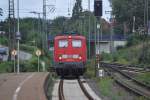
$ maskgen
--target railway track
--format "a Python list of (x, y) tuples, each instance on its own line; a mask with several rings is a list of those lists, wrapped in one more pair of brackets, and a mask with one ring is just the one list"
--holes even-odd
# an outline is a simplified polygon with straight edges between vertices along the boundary
[(60, 81), (58, 90), (59, 100), (65, 100), (63, 89), (63, 84), (64, 80), (62, 78)]
[(84, 93), (85, 95), (88, 99), (89, 100), (95, 100), (93, 98), (88, 92), (84, 86), (81, 80), (82, 79), (78, 79), (78, 84), (79, 82), (80, 87)]
[(127, 65), (116, 63), (108, 63), (102, 62), (104, 64), (108, 65), (109, 64), (109, 66), (116, 67), (123, 70), (127, 70), (131, 71), (144, 73), (145, 72), (150, 72), (150, 68), (149, 67), (145, 68), (142, 68), (136, 65)]
[[(89, 100), (95, 100), (93, 98), (88, 92), (84, 86), (83, 83), (79, 77), (78, 82), (78, 83), (82, 91), (87, 98)], [(62, 91), (64, 91), (63, 88), (63, 84), (64, 80), (62, 78), (60, 81), (58, 90), (59, 100), (65, 100), (64, 92)]]
[(148, 99), (150, 99), (150, 86), (142, 83), (142, 82), (139, 81), (134, 78), (126, 73), (125, 73), (117, 67), (117, 64), (115, 68), (115, 64), (103, 63), (101, 63), (101, 65), (108, 74), (115, 79), (116, 82), (124, 87), (138, 95), (142, 96)]

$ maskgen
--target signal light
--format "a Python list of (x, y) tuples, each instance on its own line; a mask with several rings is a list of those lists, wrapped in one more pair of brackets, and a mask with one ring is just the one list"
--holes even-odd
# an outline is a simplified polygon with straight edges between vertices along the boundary
[(94, 15), (97, 16), (102, 16), (102, 0), (95, 0), (94, 3)]

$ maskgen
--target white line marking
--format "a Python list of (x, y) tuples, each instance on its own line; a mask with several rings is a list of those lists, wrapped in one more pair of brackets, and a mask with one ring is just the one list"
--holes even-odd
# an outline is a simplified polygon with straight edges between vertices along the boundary
[(31, 78), (31, 76), (32, 78), (35, 73), (32, 74), (26, 78), (26, 79), (21, 82), (15, 91), (13, 96), (13, 100), (17, 100), (18, 94), (21, 89), (21, 88), (25, 82)]
[(21, 87), (20, 86), (16, 89), (16, 93), (18, 93), (20, 91)]

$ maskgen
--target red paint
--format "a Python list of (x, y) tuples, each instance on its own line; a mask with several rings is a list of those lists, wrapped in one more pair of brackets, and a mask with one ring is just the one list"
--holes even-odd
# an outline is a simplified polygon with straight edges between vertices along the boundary
[[(61, 36), (56, 36), (54, 40), (54, 61), (57, 62), (84, 62), (82, 63), (86, 62), (87, 58), (87, 51), (86, 42), (86, 38), (84, 36), (78, 35), (68, 35), (70, 36), (66, 35), (59, 35)], [(81, 40), (82, 46), (80, 48), (76, 48), (72, 47), (72, 40)], [(64, 48), (61, 48), (58, 46), (59, 40), (67, 40), (68, 42), (68, 47)], [(60, 58), (63, 54), (68, 55), (72, 55), (76, 54), (74, 55), (79, 55), (79, 58), (71, 58), (71, 57), (59, 59), (59, 56)]]

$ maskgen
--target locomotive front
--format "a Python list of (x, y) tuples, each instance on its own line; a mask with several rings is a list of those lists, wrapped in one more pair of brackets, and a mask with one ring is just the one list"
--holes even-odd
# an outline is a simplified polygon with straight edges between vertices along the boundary
[(86, 45), (86, 38), (84, 36), (78, 35), (62, 35), (60, 36), (56, 36), (54, 40), (54, 61), (55, 65), (54, 66), (58, 75), (65, 76), (70, 75), (74, 75), (78, 76), (83, 74), (85, 71), (86, 70), (85, 65), (87, 58), (86, 52), (87, 54)]

